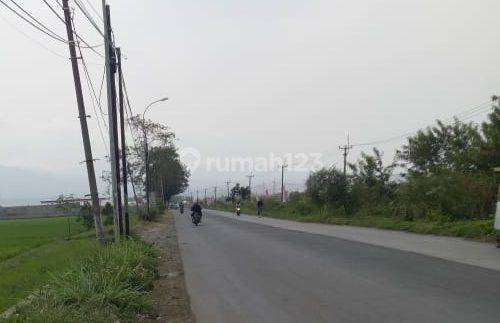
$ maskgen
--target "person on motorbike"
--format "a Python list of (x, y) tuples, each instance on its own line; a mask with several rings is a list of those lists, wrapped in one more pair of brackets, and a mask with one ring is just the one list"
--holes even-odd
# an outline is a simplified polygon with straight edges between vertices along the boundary
[(236, 204), (236, 215), (238, 215), (239, 217), (241, 210), (241, 206), (239, 201), (237, 201)]
[(260, 198), (257, 203), (257, 213), (259, 217), (262, 217), (263, 210), (264, 204), (263, 200), (261, 199), (263, 198)]
[(200, 204), (199, 204), (197, 200), (192, 206), (191, 208), (192, 214), (191, 216), (193, 217), (194, 215), (199, 214), (200, 218), (200, 222), (201, 222), (202, 212), (202, 208)]
[(183, 214), (184, 209), (184, 205), (183, 202), (180, 202), (179, 205), (179, 209), (181, 214)]

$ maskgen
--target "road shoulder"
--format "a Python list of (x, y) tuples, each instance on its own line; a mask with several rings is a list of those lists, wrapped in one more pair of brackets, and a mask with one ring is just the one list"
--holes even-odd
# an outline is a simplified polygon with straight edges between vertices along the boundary
[(179, 249), (174, 219), (172, 214), (166, 211), (166, 215), (158, 222), (147, 223), (141, 230), (140, 234), (143, 240), (153, 245), (159, 251), (160, 259), (158, 270), (158, 278), (155, 284), (152, 294), (154, 309), (154, 314), (144, 318), (140, 321), (150, 321), (174, 323), (195, 323), (195, 317), (191, 310), (189, 296), (187, 292), (182, 261)]

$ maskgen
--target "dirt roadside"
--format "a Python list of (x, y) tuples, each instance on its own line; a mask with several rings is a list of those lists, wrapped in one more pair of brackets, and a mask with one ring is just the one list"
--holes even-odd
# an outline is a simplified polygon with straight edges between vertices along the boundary
[(158, 222), (153, 222), (145, 224), (141, 229), (139, 233), (143, 240), (151, 244), (160, 251), (160, 261), (158, 271), (159, 277), (155, 284), (152, 294), (154, 309), (154, 314), (140, 319), (143, 322), (149, 322), (153, 321), (157, 322), (180, 323), (192, 323), (196, 322), (195, 318), (191, 310), (189, 297), (187, 291), (185, 281), (182, 261), (179, 249), (173, 214), (166, 212), (165, 216)]

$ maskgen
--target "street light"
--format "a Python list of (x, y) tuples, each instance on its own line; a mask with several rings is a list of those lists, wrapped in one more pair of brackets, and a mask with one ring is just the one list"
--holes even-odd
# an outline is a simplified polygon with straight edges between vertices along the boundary
[(145, 161), (146, 183), (146, 192), (147, 214), (147, 219), (150, 219), (150, 201), (149, 188), (150, 184), (149, 173), (149, 156), (148, 145), (147, 132), (145, 119), (145, 115), (149, 108), (155, 104), (160, 102), (167, 101), (169, 97), (166, 97), (159, 99), (152, 102), (146, 107), (142, 115), (143, 123), (143, 131), (145, 147)]

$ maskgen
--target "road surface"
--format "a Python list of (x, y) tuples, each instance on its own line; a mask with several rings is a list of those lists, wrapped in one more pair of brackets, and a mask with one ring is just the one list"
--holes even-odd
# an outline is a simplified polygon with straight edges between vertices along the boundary
[(176, 214), (176, 223), (188, 290), (194, 312), (199, 322), (432, 322), (500, 322), (500, 271), (463, 264), (410, 252), (317, 234), (283, 229), (239, 220), (220, 215), (214, 211), (208, 211), (201, 226), (195, 228), (190, 222), (187, 215)]

